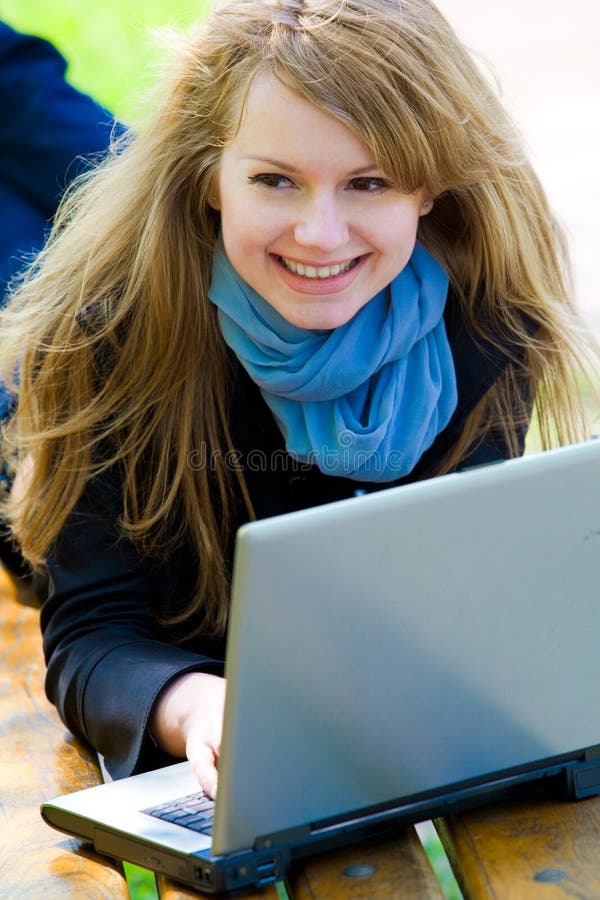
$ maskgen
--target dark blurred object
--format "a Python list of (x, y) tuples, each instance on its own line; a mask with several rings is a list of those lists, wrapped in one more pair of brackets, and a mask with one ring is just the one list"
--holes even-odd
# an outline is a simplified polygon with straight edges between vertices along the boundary
[(63, 192), (73, 178), (87, 169), (105, 153), (113, 133), (120, 134), (124, 129), (109, 112), (65, 81), (66, 61), (50, 43), (37, 37), (21, 34), (0, 21), (0, 294), (4, 295), (8, 281), (40, 249)]

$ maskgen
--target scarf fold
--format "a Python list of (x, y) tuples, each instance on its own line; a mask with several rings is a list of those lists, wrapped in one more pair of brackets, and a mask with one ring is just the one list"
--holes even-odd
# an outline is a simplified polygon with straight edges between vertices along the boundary
[(408, 474), (448, 423), (457, 405), (456, 374), (443, 318), (448, 289), (448, 276), (427, 250), (417, 242), (409, 262), (391, 284), (377, 294), (345, 324), (332, 330), (309, 330), (292, 325), (248, 285), (232, 267), (220, 239), (215, 248), (209, 297), (217, 308), (223, 338), (260, 389), (284, 436), (287, 451), (301, 462), (315, 463), (323, 473), (385, 484)]

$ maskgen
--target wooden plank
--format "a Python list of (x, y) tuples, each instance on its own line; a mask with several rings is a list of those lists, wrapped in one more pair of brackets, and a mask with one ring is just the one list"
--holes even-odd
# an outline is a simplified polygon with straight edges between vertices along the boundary
[[(199, 894), (191, 889), (187, 889), (183, 886), (162, 875), (157, 875), (156, 881), (159, 897), (163, 900), (198, 900)], [(243, 900), (278, 900), (278, 894), (275, 885), (271, 885), (257, 892), (243, 894)], [(213, 894), (209, 896), (215, 900), (221, 897), (225, 898), (226, 895), (220, 894), (217, 895)]]
[(483, 898), (498, 898), (502, 900), (517, 898), (552, 900), (565, 897), (600, 898), (600, 797), (574, 802), (554, 800), (537, 795), (523, 801), (496, 805), (449, 817), (435, 823), (464, 895), (471, 900)]
[(0, 573), (0, 817), (2, 824), (0, 847), (0, 894), (4, 900), (21, 900), (25, 898), (67, 898), (92, 900), (129, 897), (124, 877), (104, 858), (97, 855), (90, 846), (53, 830), (42, 821), (38, 810), (41, 800), (100, 782), (98, 767), (91, 752), (67, 732), (45, 696), (43, 686), (45, 668), (42, 654), (37, 611), (17, 605), (12, 586), (5, 573)]
[(290, 881), (293, 900), (388, 900), (432, 900), (443, 897), (441, 889), (413, 827), (409, 827), (397, 833), (394, 837), (366, 842), (359, 846), (353, 846), (313, 857), (292, 870)]

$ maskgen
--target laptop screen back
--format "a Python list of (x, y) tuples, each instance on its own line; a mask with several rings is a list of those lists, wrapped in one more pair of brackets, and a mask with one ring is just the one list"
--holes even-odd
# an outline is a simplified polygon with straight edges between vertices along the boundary
[(539, 761), (600, 742), (600, 724), (596, 700), (600, 670), (600, 441), (552, 451), (250, 524), (238, 533), (228, 654), (228, 687), (213, 854), (253, 846), (256, 837), (305, 823)]

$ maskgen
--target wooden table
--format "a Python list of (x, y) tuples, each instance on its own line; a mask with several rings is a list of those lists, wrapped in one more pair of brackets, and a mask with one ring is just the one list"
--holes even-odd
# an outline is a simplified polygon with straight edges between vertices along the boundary
[(83, 745), (68, 734), (43, 692), (44, 671), (37, 612), (19, 605), (15, 600), (8, 580), (2, 572), (0, 579), (0, 814), (2, 823), (0, 845), (0, 896), (5, 900), (71, 898), (84, 899), (129, 897), (125, 880), (115, 866), (109, 866), (86, 845), (52, 830), (42, 822), (39, 812), (40, 801), (99, 782), (99, 775), (94, 757)]
[[(2, 826), (0, 849), (0, 896), (5, 900), (38, 900), (117, 898), (130, 896), (119, 864), (97, 855), (89, 845), (48, 828), (39, 816), (39, 803), (44, 799), (96, 783), (101, 779), (94, 755), (67, 732), (43, 692), (44, 667), (36, 611), (17, 605), (8, 578), (0, 574), (0, 815)], [(552, 900), (559, 897), (600, 898), (600, 798), (572, 804), (533, 798), (526, 803), (506, 804), (455, 816), (436, 823), (464, 893), (467, 898), (515, 898)], [(328, 853), (293, 867), (287, 888), (273, 886), (246, 897), (274, 900), (287, 896), (296, 900), (397, 900), (442, 898), (442, 892), (412, 826), (385, 842)], [(196, 896), (159, 875), (156, 882), (161, 900), (184, 900)], [(353, 866), (367, 863), (366, 876), (352, 878)]]

